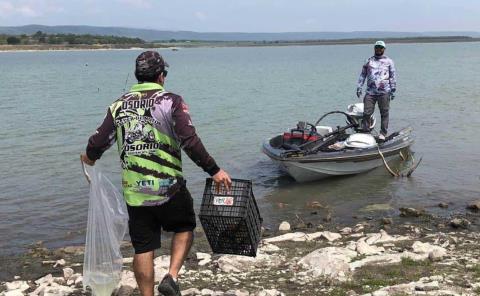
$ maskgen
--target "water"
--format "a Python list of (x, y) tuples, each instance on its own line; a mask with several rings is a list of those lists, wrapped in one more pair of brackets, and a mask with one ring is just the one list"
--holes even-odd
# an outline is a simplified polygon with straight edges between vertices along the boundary
[(112, 274), (109, 274), (98, 272), (89, 275), (88, 281), (87, 285), (92, 289), (93, 295), (98, 296), (110, 296), (119, 283), (120, 279), (119, 277)]
[[(391, 104), (391, 131), (409, 125), (413, 126), (417, 139), (413, 148), (424, 160), (411, 179), (393, 179), (381, 168), (359, 176), (334, 178), (307, 184), (298, 184), (283, 174), (260, 150), (263, 140), (292, 126), (299, 120), (313, 121), (329, 110), (344, 110), (348, 104), (355, 102), (355, 84), (363, 61), (372, 54), (372, 46), (354, 45), (292, 47), (183, 49), (177, 52), (161, 51), (171, 66), (166, 88), (182, 95), (188, 104), (198, 132), (207, 148), (221, 166), (234, 177), (252, 179), (256, 196), (266, 225), (274, 226), (284, 219), (291, 220), (296, 215), (309, 215), (311, 211), (306, 205), (314, 201), (330, 205), (335, 222), (349, 222), (364, 207), (371, 204), (388, 204), (394, 209), (403, 205), (423, 207), (443, 215), (448, 213), (434, 206), (439, 202), (451, 202), (450, 211), (462, 211), (467, 202), (480, 197), (480, 176), (477, 163), (480, 158), (478, 131), (480, 124), (480, 80), (478, 74), (480, 67), (480, 43), (389, 45), (386, 53), (396, 62), (399, 77), (397, 98)], [(73, 51), (69, 52), (34, 52), (0, 53), (0, 86), (2, 97), (0, 111), (3, 127), (0, 131), (0, 180), (0, 255), (21, 253), (32, 243), (43, 240), (48, 248), (83, 243), (87, 218), (88, 188), (80, 167), (79, 155), (85, 148), (88, 137), (102, 120), (108, 105), (122, 93), (128, 73), (133, 72), (133, 61), (140, 51)], [(185, 173), (198, 211), (206, 175), (184, 156)], [(118, 156), (114, 145), (98, 163), (116, 184), (120, 184)], [(320, 224), (324, 213), (319, 210), (319, 215), (309, 217)], [(134, 82), (130, 74), (127, 87)], [(396, 214), (394, 210), (382, 214)]]

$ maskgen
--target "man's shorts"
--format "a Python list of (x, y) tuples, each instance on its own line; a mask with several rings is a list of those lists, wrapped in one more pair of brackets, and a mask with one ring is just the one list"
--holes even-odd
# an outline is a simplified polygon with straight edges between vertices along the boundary
[(161, 244), (161, 230), (177, 233), (189, 231), (193, 231), (196, 225), (195, 213), (193, 207), (193, 200), (187, 188), (183, 187), (167, 202), (159, 206), (139, 206), (133, 207), (127, 205), (129, 217), (129, 232), (132, 244), (135, 250), (135, 254), (145, 253), (160, 248)]

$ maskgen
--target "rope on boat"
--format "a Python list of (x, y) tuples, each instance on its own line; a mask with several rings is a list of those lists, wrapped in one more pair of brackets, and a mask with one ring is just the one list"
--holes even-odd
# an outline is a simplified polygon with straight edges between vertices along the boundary
[(382, 159), (385, 167), (390, 174), (395, 177), (399, 177), (399, 174), (394, 172), (388, 165), (385, 158), (378, 145), (377, 144), (377, 148), (378, 152)]

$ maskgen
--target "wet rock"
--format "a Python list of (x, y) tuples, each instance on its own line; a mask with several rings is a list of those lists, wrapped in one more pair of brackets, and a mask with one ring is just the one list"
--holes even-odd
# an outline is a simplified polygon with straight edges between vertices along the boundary
[(388, 218), (384, 217), (383, 219), (382, 217), (382, 224), (386, 225), (390, 225), (393, 224), (393, 220), (392, 218)]
[(348, 264), (351, 260), (353, 258), (357, 256), (357, 252), (344, 248), (328, 247), (313, 251), (298, 261), (299, 265), (307, 269), (309, 275), (316, 277), (326, 276), (335, 279), (345, 279), (350, 272), (350, 268)]
[(313, 209), (320, 209), (327, 208), (319, 202), (317, 201), (312, 201), (314, 202), (307, 203), (307, 207)]
[(291, 227), (289, 223), (285, 221), (283, 221), (279, 226), (279, 231), (290, 231), (291, 229)]
[(308, 225), (302, 222), (298, 223), (292, 228), (295, 230), (304, 230), (308, 228), (309, 228)]
[(383, 203), (385, 204), (371, 204), (364, 207), (359, 210), (361, 212), (365, 212), (382, 211), (388, 211), (393, 209), (390, 204)]
[(124, 285), (119, 287), (114, 294), (116, 296), (129, 296), (133, 294), (134, 290), (135, 289), (130, 286), (128, 286)]
[(438, 205), (438, 207), (443, 208), (447, 208), (450, 206), (448, 204), (444, 202), (440, 202)]
[(65, 247), (58, 250), (63, 253), (72, 255), (76, 256), (83, 255), (85, 250), (84, 246), (67, 246), (69, 247)]
[(420, 216), (425, 214), (425, 211), (423, 210), (419, 210), (414, 208), (408, 207), (404, 207), (399, 209), (400, 211), (400, 216), (403, 217), (420, 217)]
[(467, 207), (467, 209), (472, 211), (476, 212), (480, 211), (480, 200), (477, 200), (477, 201), (470, 203)]
[(455, 218), (450, 221), (450, 226), (452, 226), (454, 228), (461, 228), (465, 229), (469, 227), (471, 223), (470, 221), (464, 218)]

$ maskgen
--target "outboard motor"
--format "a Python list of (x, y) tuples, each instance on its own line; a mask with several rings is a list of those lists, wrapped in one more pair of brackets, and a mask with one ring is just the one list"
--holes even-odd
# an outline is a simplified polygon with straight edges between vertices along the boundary
[[(356, 104), (352, 104), (348, 105), (346, 113), (351, 116), (355, 118), (359, 124), (357, 128), (355, 129), (358, 133), (359, 132), (363, 131), (363, 121), (364, 103), (354, 103)], [(372, 130), (376, 124), (376, 120), (373, 114), (371, 116), (370, 123), (371, 123), (369, 128)], [(350, 120), (349, 118), (346, 122), (351, 124)]]

